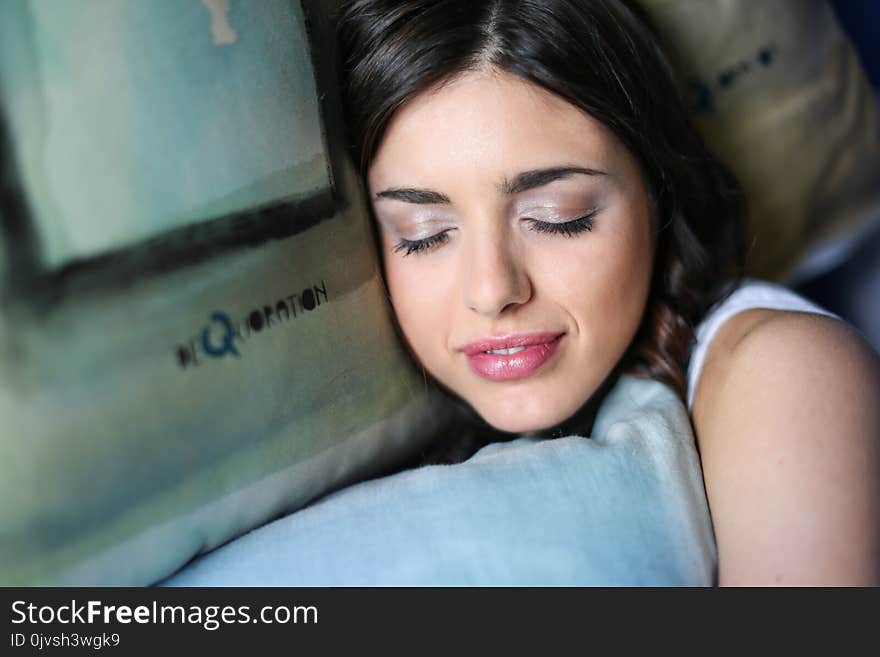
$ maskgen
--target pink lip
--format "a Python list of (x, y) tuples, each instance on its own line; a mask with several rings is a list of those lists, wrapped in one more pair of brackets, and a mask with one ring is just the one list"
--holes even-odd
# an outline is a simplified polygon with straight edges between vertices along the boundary
[[(469, 365), (474, 373), (483, 378), (493, 381), (509, 381), (529, 377), (538, 372), (556, 353), (564, 333), (534, 333), (507, 336), (500, 338), (488, 338), (468, 343), (458, 349), (465, 354)], [(485, 352), (492, 350), (509, 349), (517, 347), (526, 347), (514, 354), (490, 354)]]

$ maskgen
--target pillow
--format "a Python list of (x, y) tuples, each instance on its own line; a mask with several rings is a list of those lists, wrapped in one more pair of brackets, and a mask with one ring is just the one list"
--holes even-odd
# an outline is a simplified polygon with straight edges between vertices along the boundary
[(750, 207), (747, 273), (760, 278), (788, 279), (826, 270), (848, 251), (848, 246), (880, 219), (880, 190), (875, 173), (880, 169), (880, 120), (876, 97), (847, 35), (841, 29), (829, 4), (823, 0), (792, 2), (784, 0), (638, 0), (657, 27), (687, 83), (690, 92), (695, 121), (705, 137), (738, 176), (746, 191)]
[(195, 556), (347, 482), (373, 475), (418, 448), (446, 418), (399, 346), (384, 293), (362, 190), (344, 154), (332, 54), (331, 2), (307, 3), (308, 23), (299, 2), (271, 0), (254, 4), (167, 0), (134, 4), (91, 0), (87, 17), (78, 6), (31, 0), (0, 4), (0, 171), (0, 291), (0, 585), (147, 585), (167, 576)]
[(672, 391), (658, 382), (623, 376), (603, 400), (589, 438), (573, 436), (553, 439), (524, 438), (488, 445), (462, 464), (421, 467), (359, 484), (331, 494), (308, 507), (258, 529), (194, 561), (162, 584), (170, 586), (270, 586), (655, 585), (709, 586), (715, 582), (716, 552), (700, 466), (686, 409)]

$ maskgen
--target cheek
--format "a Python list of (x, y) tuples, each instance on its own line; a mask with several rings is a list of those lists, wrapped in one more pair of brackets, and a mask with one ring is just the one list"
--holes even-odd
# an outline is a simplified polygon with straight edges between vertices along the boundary
[(439, 267), (414, 254), (404, 258), (386, 245), (384, 249), (384, 273), (397, 321), (413, 353), (422, 364), (430, 369), (436, 354), (443, 350), (450, 320), (450, 307), (449, 291), (445, 283), (451, 278)]
[(632, 321), (633, 314), (640, 315), (640, 310), (644, 305), (649, 291), (653, 267), (653, 247), (648, 220), (640, 222), (627, 227), (615, 236), (614, 247), (608, 249), (602, 271), (603, 287), (606, 302), (611, 306), (619, 309), (620, 321)]
[(568, 310), (586, 339), (599, 350), (624, 351), (640, 323), (649, 291), (653, 266), (653, 243), (649, 219), (640, 212), (629, 216), (627, 221), (607, 221), (601, 230), (584, 236), (583, 240), (565, 247), (569, 252), (548, 262), (544, 279), (547, 285), (553, 286), (555, 298)]

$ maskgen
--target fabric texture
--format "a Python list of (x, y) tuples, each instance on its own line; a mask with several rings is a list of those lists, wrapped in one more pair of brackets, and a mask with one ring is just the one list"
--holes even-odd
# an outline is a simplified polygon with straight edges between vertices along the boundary
[(552, 585), (712, 585), (715, 579), (716, 553), (700, 467), (686, 410), (674, 393), (659, 382), (623, 377), (602, 401), (589, 439), (575, 436), (551, 439), (525, 438), (489, 445), (461, 464), (417, 468), (343, 489), (304, 509), (258, 529), (194, 561), (163, 584), (171, 586), (201, 586)]
[(842, 30), (827, 0), (792, 2), (780, 0), (639, 0), (661, 35), (688, 89), (693, 120), (707, 141), (735, 173), (746, 191), (749, 210), (749, 275), (781, 281), (832, 266), (831, 255), (844, 256), (853, 243), (864, 236), (864, 229), (880, 217), (880, 191), (876, 173), (880, 168), (880, 114), (876, 96), (848, 35)]
[[(230, 19), (242, 37), (233, 45), (213, 45), (208, 3), (168, 0), (134, 3), (95, 0), (88, 8), (34, 1), (0, 2), (0, 297), (0, 586), (144, 586), (167, 577), (196, 556), (348, 483), (377, 475), (429, 441), (449, 414), (408, 357), (395, 330), (374, 244), (368, 207), (357, 172), (345, 153), (345, 138), (334, 76), (319, 74), (332, 59), (334, 1), (312, 2), (307, 23), (300, 3), (283, 0), (236, 4)], [(57, 206), (56, 221), (44, 218), (45, 205)], [(76, 258), (70, 270), (50, 269)], [(310, 140), (297, 139), (300, 122)]]

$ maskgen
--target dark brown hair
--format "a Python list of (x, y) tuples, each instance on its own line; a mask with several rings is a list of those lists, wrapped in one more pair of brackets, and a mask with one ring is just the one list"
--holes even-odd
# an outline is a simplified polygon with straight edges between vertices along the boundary
[(490, 67), (516, 75), (561, 97), (609, 127), (640, 163), (653, 205), (657, 237), (656, 255), (648, 304), (638, 334), (617, 369), (666, 382), (684, 398), (687, 388), (686, 371), (697, 321), (742, 276), (744, 195), (731, 173), (712, 154), (689, 121), (680, 87), (652, 29), (633, 4), (616, 0), (353, 0), (346, 3), (339, 18), (340, 71), (353, 155), (365, 177), (392, 114), (423, 90), (468, 71)]

